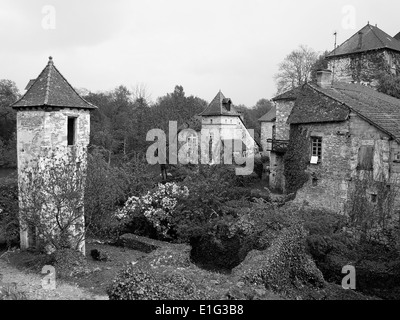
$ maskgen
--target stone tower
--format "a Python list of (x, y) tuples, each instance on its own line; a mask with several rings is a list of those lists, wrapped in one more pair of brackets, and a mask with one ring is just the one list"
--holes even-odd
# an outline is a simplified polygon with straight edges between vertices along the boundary
[(377, 84), (376, 76), (378, 72), (384, 71), (394, 74), (400, 74), (400, 39), (399, 35), (392, 37), (377, 27), (369, 24), (369, 23), (347, 40), (327, 55), (328, 69), (334, 72), (334, 81), (359, 83), (375, 87)]
[(213, 143), (217, 140), (224, 141), (224, 143), (231, 143), (230, 140), (234, 143), (239, 141), (240, 145), (249, 146), (254, 146), (252, 151), (250, 148), (245, 151), (252, 155), (258, 152), (258, 146), (254, 139), (254, 137), (246, 127), (244, 123), (243, 114), (236, 109), (230, 98), (226, 98), (220, 90), (218, 93), (208, 106), (199, 116), (201, 116), (201, 128), (208, 131), (210, 135), (210, 139)]
[[(74, 165), (85, 170), (87, 161), (87, 147), (89, 143), (90, 125), (90, 111), (98, 108), (82, 98), (56, 68), (50, 56), (48, 63), (37, 78), (29, 82), (26, 93), (16, 102), (12, 106), (17, 112), (17, 143), (18, 165), (18, 182), (20, 191), (24, 186), (25, 179), (33, 167), (44, 168), (44, 164), (51, 167), (59, 168), (61, 163)], [(21, 250), (37, 245), (39, 240), (36, 236), (37, 228), (29, 228), (20, 220), (20, 234)], [(84, 227), (83, 202), (79, 212), (79, 224), (75, 224), (72, 228), (80, 228), (75, 232), (82, 232)], [(55, 206), (45, 204), (40, 215), (53, 214), (52, 210), (56, 210)], [(83, 236), (76, 248), (85, 253), (85, 242)], [(46, 182), (36, 187), (45, 190)], [(23, 206), (20, 193), (20, 214)], [(46, 181), (51, 184), (55, 181)], [(62, 214), (66, 209), (62, 208)], [(80, 170), (80, 174), (85, 171)], [(83, 198), (83, 191), (81, 197)]]

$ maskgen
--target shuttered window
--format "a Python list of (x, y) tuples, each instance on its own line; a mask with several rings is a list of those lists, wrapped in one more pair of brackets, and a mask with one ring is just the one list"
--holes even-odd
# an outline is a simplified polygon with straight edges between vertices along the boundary
[(362, 146), (359, 148), (358, 157), (358, 164), (357, 169), (360, 170), (365, 170), (372, 171), (373, 169), (373, 161), (374, 147), (372, 146)]

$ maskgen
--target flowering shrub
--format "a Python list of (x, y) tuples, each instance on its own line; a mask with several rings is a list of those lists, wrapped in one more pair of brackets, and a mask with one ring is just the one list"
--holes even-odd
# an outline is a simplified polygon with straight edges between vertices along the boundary
[(175, 183), (168, 183), (164, 184), (159, 184), (155, 190), (149, 191), (143, 196), (139, 197), (133, 196), (128, 199), (125, 204), (124, 207), (116, 212), (116, 217), (127, 224), (135, 215), (142, 215), (153, 225), (162, 236), (167, 237), (167, 234), (170, 229), (172, 216), (175, 212), (175, 208), (179, 199), (183, 199), (189, 197), (189, 189), (185, 186), (180, 186)]

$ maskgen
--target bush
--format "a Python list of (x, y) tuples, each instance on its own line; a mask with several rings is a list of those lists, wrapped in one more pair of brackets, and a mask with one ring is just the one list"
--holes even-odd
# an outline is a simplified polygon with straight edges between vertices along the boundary
[(168, 183), (164, 184), (159, 184), (158, 187), (148, 192), (144, 195), (140, 197), (130, 197), (126, 202), (123, 208), (117, 212), (117, 217), (122, 220), (127, 224), (130, 224), (134, 218), (143, 217), (157, 230), (158, 237), (163, 238), (170, 238), (171, 224), (173, 217), (176, 212), (175, 208), (180, 200), (188, 197), (189, 191), (186, 186), (180, 186), (175, 183)]
[(99, 261), (108, 261), (110, 260), (109, 256), (106, 251), (96, 249), (92, 249), (94, 250), (91, 250), (91, 256), (94, 260)]
[(2, 285), (0, 280), (0, 300), (27, 300), (26, 294), (24, 292), (18, 291), (16, 285), (14, 286), (6, 285)]
[(189, 274), (185, 272), (186, 268), (190, 267), (190, 246), (181, 244), (177, 245), (173, 245), (164, 243), (160, 248), (152, 252), (134, 266), (130, 266), (119, 273), (107, 291), (110, 300), (196, 300), (209, 299), (210, 297), (199, 288), (196, 282)]
[[(90, 233), (98, 237), (116, 239), (128, 229), (116, 219), (115, 213), (121, 205), (125, 203), (129, 197), (138, 196), (153, 186), (153, 182), (147, 170), (148, 166), (138, 159), (134, 158), (117, 166), (111, 166), (108, 164), (99, 150), (95, 148), (88, 157), (88, 165), (85, 194), (85, 213), (86, 223), (89, 229)], [(136, 220), (133, 224), (137, 224)]]
[(56, 273), (57, 277), (64, 278), (68, 278), (73, 276), (77, 274), (84, 273), (87, 271), (87, 261), (84, 255), (79, 251), (67, 248), (65, 249), (60, 249), (54, 252), (50, 256), (50, 264), (54, 266)]
[(247, 257), (244, 262), (233, 270), (234, 275), (252, 284), (262, 284), (268, 289), (278, 292), (289, 290), (298, 281), (305, 284), (309, 284), (320, 287), (324, 285), (324, 280), (322, 275), (313, 262), (306, 254), (304, 244), (307, 233), (301, 225), (295, 225), (283, 230), (280, 235), (276, 238), (268, 249), (263, 251), (252, 251)]
[(205, 293), (198, 289), (193, 281), (189, 278), (173, 269), (169, 270), (165, 273), (159, 273), (155, 272), (150, 269), (144, 269), (133, 266), (121, 271), (107, 291), (110, 300), (203, 300), (208, 298)]
[(0, 180), (0, 245), (3, 240), (8, 247), (19, 245), (19, 231), (18, 204), (18, 185), (16, 179), (11, 178)]

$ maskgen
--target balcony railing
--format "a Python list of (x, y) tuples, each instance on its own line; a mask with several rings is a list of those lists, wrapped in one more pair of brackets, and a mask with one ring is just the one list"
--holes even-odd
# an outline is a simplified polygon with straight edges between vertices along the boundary
[(267, 148), (267, 151), (271, 151), (277, 153), (286, 153), (288, 147), (289, 141), (290, 140), (283, 140), (271, 139), (267, 139), (267, 143), (269, 144)]

